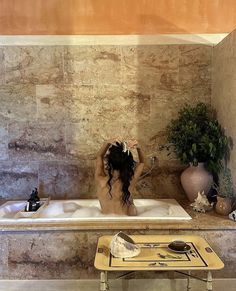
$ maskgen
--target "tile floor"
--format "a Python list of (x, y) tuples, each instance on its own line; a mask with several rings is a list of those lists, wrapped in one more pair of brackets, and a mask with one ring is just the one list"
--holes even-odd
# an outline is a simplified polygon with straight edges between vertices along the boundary
[[(34, 291), (90, 291), (99, 291), (99, 282), (95, 280), (43, 280), (39, 281), (35, 280), (0, 280), (0, 291), (23, 291), (27, 290)], [(160, 280), (138, 280), (133, 279), (129, 280), (110, 280), (110, 291), (152, 291), (156, 290), (165, 291), (186, 291), (186, 280), (179, 279), (175, 280), (164, 279)], [(234, 279), (218, 279), (214, 281), (213, 286), (213, 291), (223, 291), (227, 285), (227, 291), (236, 291), (236, 278)], [(192, 279), (192, 286), (191, 291), (200, 291), (205, 290), (205, 283)]]

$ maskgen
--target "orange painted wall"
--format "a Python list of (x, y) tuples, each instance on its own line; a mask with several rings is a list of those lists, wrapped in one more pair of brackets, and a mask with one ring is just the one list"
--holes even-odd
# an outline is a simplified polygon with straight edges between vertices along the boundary
[(229, 32), (236, 28), (236, 0), (0, 0), (0, 35), (23, 34), (147, 34), (170, 33), (216, 33)]

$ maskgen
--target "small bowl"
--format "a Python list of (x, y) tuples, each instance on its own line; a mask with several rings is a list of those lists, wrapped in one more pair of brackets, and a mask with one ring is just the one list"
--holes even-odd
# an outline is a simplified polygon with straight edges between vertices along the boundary
[(178, 251), (184, 251), (186, 249), (187, 245), (185, 241), (179, 240), (175, 240), (171, 242), (168, 246), (172, 249)]

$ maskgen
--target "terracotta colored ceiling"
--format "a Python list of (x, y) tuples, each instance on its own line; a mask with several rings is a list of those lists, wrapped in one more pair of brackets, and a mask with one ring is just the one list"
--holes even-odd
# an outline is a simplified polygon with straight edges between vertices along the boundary
[(0, 0), (0, 35), (23, 34), (130, 34), (191, 33), (220, 33), (229, 32), (236, 28), (236, 0)]

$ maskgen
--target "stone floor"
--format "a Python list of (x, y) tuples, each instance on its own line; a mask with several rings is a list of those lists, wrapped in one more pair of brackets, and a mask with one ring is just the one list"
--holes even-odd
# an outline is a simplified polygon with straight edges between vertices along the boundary
[[(92, 291), (99, 290), (99, 282), (95, 280), (43, 280), (39, 281), (35, 280), (0, 280), (0, 291), (21, 291), (25, 290), (36, 291), (80, 291)], [(186, 290), (186, 280), (177, 279), (175, 280), (164, 279), (160, 280), (146, 280), (142, 279), (138, 280), (129, 280), (110, 280), (110, 291), (152, 291), (156, 290), (167, 291), (182, 291)], [(232, 279), (218, 279), (214, 280), (213, 287), (213, 291), (221, 291), (225, 289), (225, 286), (227, 286), (227, 291), (236, 291), (236, 278)], [(200, 291), (205, 290), (205, 283), (203, 282), (192, 279), (192, 286), (191, 291)]]

